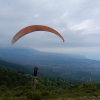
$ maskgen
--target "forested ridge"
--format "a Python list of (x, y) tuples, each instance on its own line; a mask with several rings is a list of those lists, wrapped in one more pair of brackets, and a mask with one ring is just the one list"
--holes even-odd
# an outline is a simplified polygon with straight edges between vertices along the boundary
[[(55, 67), (50, 66), (52, 67), (45, 66), (47, 67), (42, 66), (44, 67), (40, 67), (40, 65), (37, 65), (38, 69), (39, 67), (38, 75), (45, 77), (54, 77), (60, 79), (58, 78), (63, 79), (64, 79), (71, 82), (72, 84), (72, 82), (77, 83), (77, 82), (80, 83), (92, 80), (92, 81), (94, 80), (99, 83), (100, 81), (99, 73), (99, 69), (95, 69), (95, 66), (94, 68), (87, 65), (84, 69), (80, 69), (79, 65), (77, 68), (77, 64), (76, 62), (73, 66), (72, 68), (70, 65), (68, 65), (65, 67), (60, 67), (58, 68), (55, 64)], [(14, 70), (19, 71), (19, 70), (23, 72), (23, 71), (28, 74), (32, 74), (33, 73), (33, 69), (35, 65), (33, 66), (19, 64), (12, 62), (6, 61), (2, 59), (0, 59), (0, 66), (4, 66), (6, 68), (10, 68)]]
[[(0, 66), (0, 100), (40, 100), (44, 99), (47, 100), (48, 98), (76, 98), (76, 100), (78, 100), (77, 98), (83, 97), (84, 99), (84, 96), (89, 97), (94, 96), (92, 97), (99, 98), (100, 92), (100, 84), (96, 84), (96, 82), (90, 82), (92, 83), (87, 82), (85, 83), (81, 83), (77, 81), (76, 82), (71, 80), (65, 80), (58, 78), (60, 79), (53, 77), (51, 78), (38, 76), (37, 81), (38, 79), (38, 82), (35, 89), (33, 86), (33, 76), (22, 71), (18, 71), (3, 67)], [(68, 99), (64, 99), (66, 100)]]

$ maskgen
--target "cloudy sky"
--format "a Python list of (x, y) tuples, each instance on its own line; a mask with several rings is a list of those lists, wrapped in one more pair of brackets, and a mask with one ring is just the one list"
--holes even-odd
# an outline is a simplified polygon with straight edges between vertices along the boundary
[[(91, 58), (100, 59), (100, 55), (99, 57), (100, 51), (100, 0), (0, 0), (0, 45), (4, 46), (15, 47), (22, 47), (33, 48), (39, 50), (52, 52), (69, 53), (75, 53), (84, 54), (89, 57)], [(18, 40), (14, 45), (11, 45), (11, 41), (14, 35), (21, 29), (29, 25), (33, 25), (36, 24), (40, 24), (47, 25), (55, 29), (59, 32), (61, 33), (65, 40), (65, 42), (62, 42), (62, 41), (58, 36), (53, 34), (49, 32), (34, 32), (27, 35)]]

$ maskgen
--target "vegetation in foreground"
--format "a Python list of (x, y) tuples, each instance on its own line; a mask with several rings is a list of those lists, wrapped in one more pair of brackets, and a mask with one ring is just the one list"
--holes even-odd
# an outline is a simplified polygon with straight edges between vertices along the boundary
[[(88, 98), (87, 100), (92, 100), (93, 98), (97, 98), (97, 100), (100, 100), (100, 84), (96, 84), (95, 82), (88, 82), (84, 83), (74, 82), (70, 80), (66, 80), (54, 78), (38, 77), (38, 82), (36, 87), (34, 89), (33, 84), (33, 79), (32, 75), (30, 75), (20, 71), (16, 71), (9, 69), (1, 67), (0, 68), (0, 100), (43, 100), (50, 100), (49, 98), (53, 98), (51, 100), (57, 100), (59, 98), (63, 98), (60, 100), (67, 100), (67, 98), (71, 98), (68, 100), (86, 100), (86, 98)], [(72, 98), (77, 98), (75, 99), (70, 99)]]

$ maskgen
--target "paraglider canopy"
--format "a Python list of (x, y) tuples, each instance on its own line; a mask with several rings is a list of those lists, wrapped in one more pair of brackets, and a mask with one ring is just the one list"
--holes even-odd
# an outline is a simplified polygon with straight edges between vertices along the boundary
[(40, 25), (32, 25), (28, 26), (22, 29), (17, 33), (16, 33), (11, 42), (13, 44), (19, 39), (23, 36), (29, 33), (36, 31), (45, 31), (53, 33), (59, 36), (63, 41), (64, 43), (64, 39), (59, 32), (58, 32), (54, 29), (48, 26)]

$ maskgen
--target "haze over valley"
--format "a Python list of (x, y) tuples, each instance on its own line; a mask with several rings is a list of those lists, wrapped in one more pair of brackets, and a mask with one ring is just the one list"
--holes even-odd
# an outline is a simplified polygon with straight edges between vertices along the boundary
[[(39, 75), (41, 75), (51, 77), (56, 77), (63, 78), (67, 79), (68, 78), (76, 80), (84, 81), (88, 81), (95, 80), (99, 82), (100, 82), (99, 75), (100, 77), (100, 61), (88, 59), (84, 56), (82, 55), (72, 54), (68, 54), (54, 53), (44, 52), (38, 51), (34, 49), (20, 48), (1, 48), (0, 51), (0, 56), (1, 62), (3, 61), (2, 60), (9, 63), (13, 63), (13, 65), (9, 67), (16, 70), (21, 70), (31, 74), (33, 73), (33, 69), (36, 65), (39, 69)], [(7, 64), (4, 64), (3, 66), (8, 67)], [(0, 64), (2, 65), (2, 63)]]

